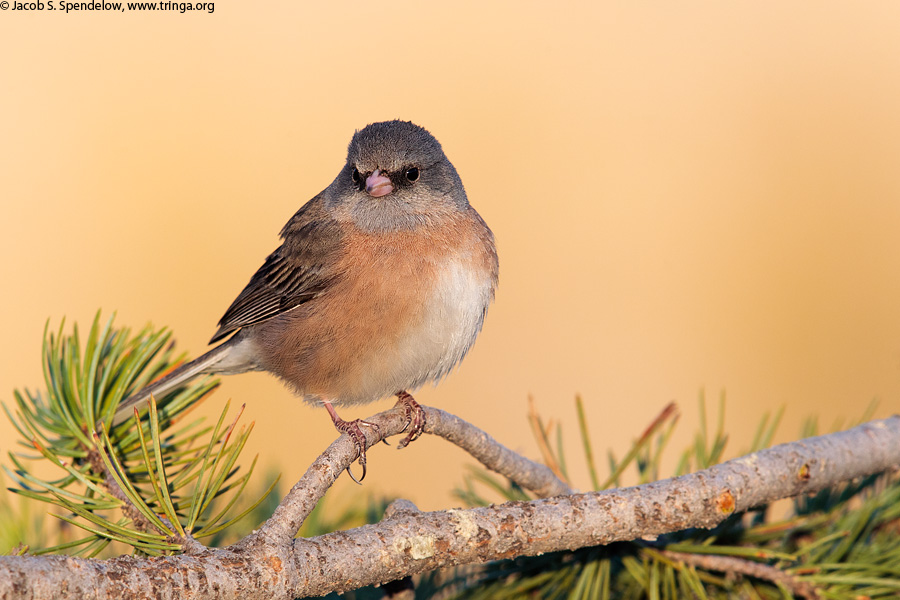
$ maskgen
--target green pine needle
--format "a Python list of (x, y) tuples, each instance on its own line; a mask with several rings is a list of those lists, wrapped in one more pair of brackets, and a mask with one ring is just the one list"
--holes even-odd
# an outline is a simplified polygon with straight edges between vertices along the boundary
[[(222, 532), (259, 506), (276, 484), (248, 507), (234, 514), (252, 473), (255, 460), (245, 474), (239, 475), (238, 459), (253, 427), (236, 429), (237, 418), (226, 428), (222, 427), (228, 411), (227, 403), (216, 427), (201, 426), (202, 420), (176, 426), (183, 415), (219, 384), (214, 381), (199, 379), (150, 402), (146, 418), (127, 420), (108, 429), (103, 423), (111, 423), (120, 401), (177, 366), (183, 358), (175, 356), (170, 332), (146, 326), (133, 335), (129, 329), (114, 327), (114, 317), (102, 322), (98, 311), (84, 340), (76, 325), (67, 336), (64, 321), (55, 332), (45, 325), (42, 362), (46, 392), (14, 391), (15, 410), (3, 404), (4, 411), (22, 438), (18, 443), (33, 454), (8, 453), (13, 468), (3, 468), (17, 485), (12, 491), (24, 497), (55, 505), (65, 512), (53, 515), (90, 533), (88, 537), (66, 540), (29, 552), (70, 552), (93, 557), (114, 541), (129, 545), (139, 552), (154, 554), (177, 552), (181, 546), (172, 542), (199, 525), (206, 536)], [(35, 474), (26, 461), (49, 462), (63, 475), (52, 480)]]

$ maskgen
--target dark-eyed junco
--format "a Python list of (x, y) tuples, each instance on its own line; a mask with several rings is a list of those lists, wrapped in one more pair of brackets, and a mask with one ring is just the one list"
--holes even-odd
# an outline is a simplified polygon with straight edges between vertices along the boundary
[(282, 245), (270, 255), (223, 316), (210, 344), (231, 335), (230, 339), (123, 401), (116, 413), (117, 422), (130, 415), (133, 405), (161, 395), (200, 374), (233, 374), (262, 369), (278, 376), (308, 403), (325, 405), (338, 431), (348, 433), (359, 447), (359, 460), (365, 477), (365, 440), (359, 425), (371, 425), (361, 420), (343, 421), (333, 407), (368, 403), (394, 394), (406, 406), (409, 431), (401, 447), (418, 437), (424, 426), (424, 413), (407, 392), (444, 376), (461, 361), (477, 337), (498, 280), (498, 260), (492, 232), (468, 201), (461, 180), (436, 139), (423, 128), (409, 122), (391, 121), (372, 124), (355, 133), (349, 145), (346, 163), (332, 183), (300, 209), (281, 230)]

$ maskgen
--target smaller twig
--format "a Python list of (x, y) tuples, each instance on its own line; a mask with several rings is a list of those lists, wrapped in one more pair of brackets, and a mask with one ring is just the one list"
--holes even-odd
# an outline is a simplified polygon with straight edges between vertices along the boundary
[(87, 453), (88, 461), (93, 471), (97, 474), (103, 476), (104, 486), (111, 495), (123, 503), (121, 510), (132, 522), (135, 528), (144, 533), (161, 533), (137, 508), (123, 491), (107, 469), (99, 454), (102, 450), (95, 447), (88, 449)]
[(393, 501), (388, 505), (384, 512), (383, 519), (389, 519), (401, 514), (415, 514), (421, 512), (419, 508), (411, 501), (401, 498)]
[(790, 591), (792, 595), (804, 598), (808, 600), (818, 600), (820, 596), (815, 586), (807, 582), (801, 581), (792, 575), (775, 567), (746, 559), (727, 556), (693, 554), (666, 550), (656, 551), (647, 549), (647, 553), (658, 554), (678, 562), (708, 570), (722, 572), (731, 575), (744, 575), (782, 585)]
[(507, 478), (541, 498), (572, 494), (577, 492), (547, 466), (537, 463), (505, 447), (482, 430), (456, 416), (441, 410), (423, 406), (427, 414), (426, 433), (437, 435), (465, 450), (487, 468)]
[[(102, 450), (95, 447), (88, 450), (88, 460), (92, 470), (96, 473), (103, 476), (104, 486), (111, 495), (123, 503), (121, 509), (124, 515), (129, 518), (136, 529), (143, 532), (163, 533), (141, 513), (124, 492), (108, 470), (99, 454)], [(183, 553), (190, 555), (200, 555), (208, 549), (204, 545), (188, 534), (183, 535), (166, 536), (166, 542), (180, 545)], [(177, 531), (165, 516), (159, 516), (163, 523), (170, 531)]]
[[(455, 416), (435, 408), (422, 406), (426, 414), (425, 432), (442, 437), (466, 451), (488, 468), (504, 476), (542, 498), (571, 494), (575, 491), (557, 477), (548, 467), (532, 461), (506, 448), (480, 429)], [(310, 466), (306, 472), (282, 500), (272, 516), (253, 536), (249, 536), (243, 544), (253, 545), (264, 538), (275, 544), (287, 544), (296, 534), (303, 522), (338, 477), (357, 457), (356, 445), (343, 433)], [(366, 447), (370, 448), (385, 438), (402, 433), (406, 426), (406, 418), (402, 408), (396, 407), (364, 419), (377, 427), (365, 427)]]

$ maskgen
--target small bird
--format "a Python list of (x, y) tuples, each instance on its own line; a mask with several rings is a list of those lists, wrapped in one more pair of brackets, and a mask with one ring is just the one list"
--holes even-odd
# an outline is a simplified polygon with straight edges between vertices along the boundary
[(356, 132), (349, 144), (346, 163), (331, 184), (297, 211), (281, 231), (282, 244), (268, 257), (222, 317), (210, 343), (231, 338), (124, 400), (116, 411), (115, 422), (121, 422), (152, 395), (159, 396), (202, 374), (234, 374), (263, 369), (277, 376), (308, 403), (325, 406), (338, 432), (347, 433), (358, 447), (363, 480), (366, 471), (365, 438), (360, 426), (376, 427), (363, 420), (343, 421), (333, 407), (369, 403), (394, 394), (405, 408), (408, 432), (400, 447), (418, 438), (425, 425), (424, 412), (409, 393), (427, 382), (437, 382), (461, 361), (478, 336), (498, 282), (498, 258), (491, 230), (468, 201), (462, 181), (435, 138), (423, 128), (409, 122), (396, 120), (371, 124)]

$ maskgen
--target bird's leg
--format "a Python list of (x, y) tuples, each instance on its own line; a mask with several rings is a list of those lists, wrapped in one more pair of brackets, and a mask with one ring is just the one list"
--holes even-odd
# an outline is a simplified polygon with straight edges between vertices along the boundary
[(359, 425), (371, 427), (377, 432), (379, 429), (377, 425), (363, 420), (357, 419), (348, 422), (340, 418), (333, 407), (331, 402), (325, 400), (323, 403), (330, 415), (335, 427), (339, 433), (345, 433), (351, 438), (357, 447), (358, 453), (359, 463), (362, 469), (362, 476), (357, 480), (348, 466), (347, 471), (352, 480), (359, 484), (365, 478), (366, 472), (366, 438)]
[(424, 430), (426, 419), (425, 412), (409, 393), (405, 391), (401, 391), (396, 394), (398, 399), (397, 406), (401, 405), (405, 408), (406, 414), (406, 425), (403, 429), (411, 428), (406, 437), (399, 443), (398, 448), (404, 448), (411, 442), (419, 438)]

